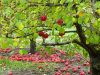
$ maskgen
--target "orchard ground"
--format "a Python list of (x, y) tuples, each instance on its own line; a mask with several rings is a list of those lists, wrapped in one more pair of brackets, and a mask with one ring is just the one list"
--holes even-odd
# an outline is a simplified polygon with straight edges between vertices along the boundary
[(43, 48), (35, 53), (36, 54), (30, 54), (30, 53), (22, 55), (18, 53), (20, 52), (17, 50), (12, 53), (13, 50), (10, 48), (8, 48), (4, 50), (0, 49), (0, 75), (91, 75), (90, 68), (90, 64), (89, 59), (84, 58), (81, 54), (74, 50), (73, 53), (74, 51), (73, 55), (70, 51), (69, 53), (64, 50), (59, 50), (56, 48), (51, 48), (52, 52), (53, 53), (48, 52)]

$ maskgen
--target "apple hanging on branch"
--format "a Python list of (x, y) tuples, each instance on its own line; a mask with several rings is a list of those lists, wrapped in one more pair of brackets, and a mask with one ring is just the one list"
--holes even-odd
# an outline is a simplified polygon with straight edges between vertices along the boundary
[(63, 24), (63, 20), (62, 19), (58, 19), (57, 22), (57, 24), (61, 26)]
[(42, 30), (38, 32), (39, 36), (43, 36), (44, 35), (44, 31)]
[(40, 17), (41, 21), (46, 21), (47, 20), (47, 16), (45, 15), (43, 15)]
[(61, 37), (65, 35), (65, 33), (63, 32), (59, 32), (59, 36), (61, 36)]
[(46, 37), (47, 39), (49, 35), (44, 31), (43, 30), (38, 32), (39, 36), (41, 36), (41, 37), (46, 39)]
[(61, 36), (61, 37), (65, 35), (65, 29), (64, 28), (60, 28), (59, 32), (59, 36)]

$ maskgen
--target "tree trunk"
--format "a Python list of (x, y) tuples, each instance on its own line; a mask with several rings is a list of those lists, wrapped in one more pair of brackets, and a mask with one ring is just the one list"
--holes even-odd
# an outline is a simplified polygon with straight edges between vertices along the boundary
[(91, 56), (90, 55), (91, 66), (90, 67), (91, 72), (92, 70), (92, 75), (100, 75), (100, 56), (95, 57)]
[(32, 39), (30, 39), (30, 52), (31, 54), (35, 53), (36, 49), (36, 41), (35, 41)]
[(90, 57), (90, 69), (92, 73), (91, 75), (100, 75), (100, 50), (99, 52), (100, 48), (98, 47), (97, 47), (90, 45), (86, 45), (86, 46), (85, 50), (86, 48), (88, 52)]
[(85, 49), (89, 54), (90, 58), (90, 69), (92, 73), (91, 75), (100, 75), (100, 45), (98, 44), (97, 46), (91, 45), (87, 45), (83, 43), (78, 44)]

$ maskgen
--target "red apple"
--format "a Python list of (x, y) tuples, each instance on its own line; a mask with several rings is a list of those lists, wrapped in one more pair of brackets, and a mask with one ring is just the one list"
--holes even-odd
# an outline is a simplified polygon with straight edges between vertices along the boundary
[(68, 71), (65, 75), (71, 75)]
[(58, 19), (57, 22), (58, 25), (62, 25), (63, 24), (63, 20), (62, 19)]
[(42, 31), (44, 30), (40, 31), (37, 33), (41, 36), (45, 35), (44, 34), (44, 31)]
[(9, 70), (8, 75), (13, 75), (12, 71), (10, 71)]
[(47, 39), (49, 35), (46, 33), (44, 33), (42, 37), (46, 39), (46, 37)]
[(82, 67), (78, 66), (78, 70), (79, 69)]
[(73, 68), (72, 69), (73, 72), (77, 72), (77, 68), (75, 67)]
[(40, 17), (41, 21), (46, 21), (47, 17), (46, 15), (43, 15)]
[(69, 61), (65, 62), (65, 65), (68, 66), (69, 62), (67, 62)]
[(85, 75), (85, 72), (84, 71), (80, 71), (80, 74), (78, 75)]
[(88, 71), (88, 74), (91, 74), (91, 71)]

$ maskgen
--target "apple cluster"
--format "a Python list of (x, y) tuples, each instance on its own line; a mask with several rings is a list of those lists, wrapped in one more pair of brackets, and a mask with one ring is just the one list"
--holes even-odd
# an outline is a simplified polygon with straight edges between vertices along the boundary
[[(41, 36), (44, 38), (48, 38), (48, 34), (44, 31), (40, 31), (39, 34)], [(59, 19), (55, 22), (59, 25), (62, 26), (63, 24), (63, 19)], [(47, 16), (46, 15), (42, 15), (40, 18), (41, 21), (46, 21), (47, 20)], [(62, 32), (64, 33), (60, 32), (59, 31), (59, 36), (63, 37), (62, 36), (66, 33)]]
[(46, 39), (46, 37), (47, 39), (49, 35), (44, 31), (43, 30), (38, 32), (39, 36), (41, 36), (41, 37)]

